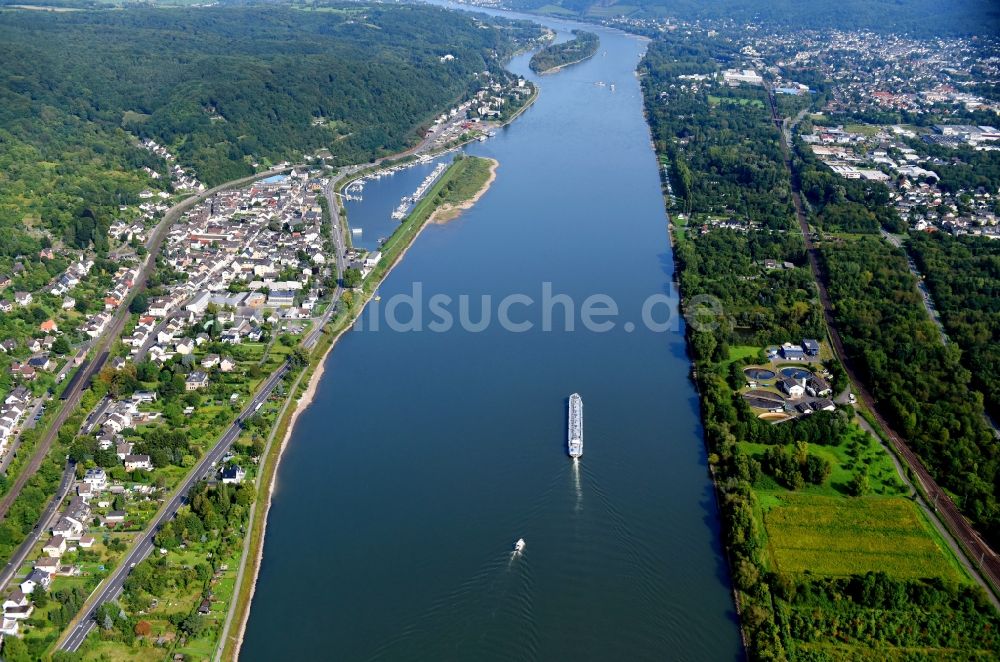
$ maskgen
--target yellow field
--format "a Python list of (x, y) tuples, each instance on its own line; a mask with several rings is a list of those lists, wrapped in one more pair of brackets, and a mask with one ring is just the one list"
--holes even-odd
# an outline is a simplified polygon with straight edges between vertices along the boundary
[(814, 574), (841, 576), (881, 570), (898, 578), (915, 578), (938, 577), (959, 582), (963, 579), (954, 562), (925, 524), (915, 504), (903, 498), (873, 497), (856, 499), (788, 494), (780, 497), (781, 504), (769, 509), (764, 518), (772, 558), (780, 571), (794, 573), (809, 571)]

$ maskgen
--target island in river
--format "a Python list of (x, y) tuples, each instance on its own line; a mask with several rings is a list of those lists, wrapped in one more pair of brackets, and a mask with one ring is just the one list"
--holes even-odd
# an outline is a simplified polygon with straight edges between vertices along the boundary
[(534, 54), (529, 63), (530, 68), (535, 72), (541, 74), (553, 73), (567, 66), (581, 62), (590, 58), (596, 53), (600, 43), (598, 35), (594, 33), (580, 30), (573, 30), (574, 39), (550, 45)]

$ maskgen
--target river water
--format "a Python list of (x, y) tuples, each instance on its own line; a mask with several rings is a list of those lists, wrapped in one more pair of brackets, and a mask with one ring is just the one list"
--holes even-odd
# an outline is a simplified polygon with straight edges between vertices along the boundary
[[(468, 151), (500, 161), (496, 183), (474, 208), (449, 224), (428, 226), (380, 289), (382, 302), (367, 309), (360, 328), (346, 334), (330, 354), (314, 402), (299, 418), (278, 473), (259, 578), (241, 656), (245, 660), (730, 660), (742, 657), (698, 414), (680, 322), (665, 331), (641, 323), (643, 305), (650, 300), (677, 302), (670, 283), (673, 266), (657, 170), (634, 71), (646, 44), (620, 32), (598, 29), (602, 41), (597, 57), (542, 79), (529, 72), (527, 55), (514, 58), (509, 67), (542, 86), (538, 102), (513, 124)], [(493, 321), (479, 332), (459, 323), (448, 332), (431, 331), (428, 297), (469, 295), (469, 320), (480, 321), (487, 294)], [(385, 216), (421, 177), (397, 175), (366, 191), (363, 205), (380, 204), (363, 238), (377, 237)], [(566, 398), (576, 390), (584, 398), (585, 454), (576, 466), (566, 455)], [(620, 309), (612, 331), (586, 330), (580, 316), (584, 299), (596, 293), (607, 294)], [(390, 330), (392, 319), (415, 322), (398, 297), (416, 290), (423, 295), (421, 331)], [(549, 305), (554, 329), (545, 326), (542, 301), (546, 287), (576, 308), (574, 331), (566, 329), (565, 302)], [(531, 330), (515, 332), (497, 322), (500, 298), (523, 294), (507, 311), (512, 321), (533, 323)], [(564, 36), (574, 24), (538, 18)], [(522, 536), (528, 544), (522, 556), (511, 556), (512, 544)], [(653, 317), (664, 320), (664, 304)], [(449, 309), (459, 321), (458, 303)]]

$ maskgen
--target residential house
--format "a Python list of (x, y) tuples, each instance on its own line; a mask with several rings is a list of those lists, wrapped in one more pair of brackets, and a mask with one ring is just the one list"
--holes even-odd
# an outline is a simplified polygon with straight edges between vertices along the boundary
[(116, 454), (120, 460), (124, 461), (127, 456), (131, 455), (133, 450), (134, 444), (130, 442), (118, 442), (116, 449)]
[(47, 590), (51, 584), (51, 575), (42, 571), (37, 569), (33, 569), (26, 579), (20, 583), (20, 590), (27, 595), (33, 593), (37, 586), (41, 586)]
[(127, 515), (127, 511), (113, 510), (108, 513), (104, 518), (105, 525), (116, 525), (124, 522)]
[(83, 524), (73, 519), (65, 516), (60, 518), (58, 522), (52, 527), (51, 532), (55, 535), (59, 535), (68, 540), (77, 540), (82, 536), (84, 529)]
[(0, 623), (0, 635), (7, 636), (18, 636), (19, 626), (20, 620), (13, 618), (9, 618), (5, 616)]
[(204, 372), (200, 371), (196, 371), (188, 375), (185, 381), (185, 387), (186, 391), (194, 391), (208, 386), (208, 375)]
[(107, 476), (105, 471), (100, 468), (91, 468), (86, 471), (83, 480), (83, 482), (88, 484), (96, 491), (104, 490), (107, 486)]
[(53, 370), (56, 366), (55, 362), (51, 360), (49, 356), (44, 354), (42, 355), (33, 357), (29, 359), (28, 364), (36, 370), (49, 371)]
[(66, 552), (66, 540), (61, 536), (55, 535), (43, 546), (42, 551), (50, 557), (58, 559), (60, 557)]
[(43, 572), (51, 576), (56, 574), (59, 571), (60, 559), (55, 557), (40, 557), (35, 563), (35, 569)]
[(143, 455), (127, 455), (123, 460), (126, 472), (130, 472), (138, 470), (153, 471), (153, 465), (149, 455), (141, 454)]
[(34, 610), (34, 606), (29, 598), (19, 589), (15, 589), (3, 602), (3, 614), (5, 619), (10, 619), (23, 620), (29, 618)]
[(246, 476), (246, 470), (237, 465), (231, 465), (224, 468), (221, 473), (221, 479), (224, 484), (241, 484)]

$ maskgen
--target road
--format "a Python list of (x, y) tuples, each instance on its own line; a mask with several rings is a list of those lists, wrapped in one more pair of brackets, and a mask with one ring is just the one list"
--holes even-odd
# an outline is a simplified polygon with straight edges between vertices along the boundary
[[(60, 644), (59, 650), (76, 651), (96, 625), (94, 618), (97, 608), (103, 603), (118, 597), (132, 568), (150, 554), (154, 549), (153, 538), (163, 523), (172, 518), (185, 500), (187, 494), (195, 483), (211, 474), (215, 466), (239, 435), (242, 428), (242, 422), (256, 411), (258, 405), (266, 401), (289, 368), (286, 363), (270, 376), (258, 394), (244, 409), (236, 420), (227, 430), (213, 449), (202, 458), (175, 493), (175, 495), (159, 512), (112, 575), (104, 581), (91, 597), (79, 622)], [(304, 348), (311, 349), (317, 344), (324, 327), (332, 316), (343, 290), (340, 279), (345, 268), (345, 255), (344, 236), (339, 215), (339, 201), (333, 191), (332, 177), (323, 189), (329, 204), (338, 278), (329, 306), (302, 342)], [(96, 421), (99, 414), (88, 420)]]
[(0, 474), (5, 474), (10, 464), (13, 460), (22, 441), (22, 435), (24, 431), (35, 426), (35, 418), (39, 413), (43, 405), (50, 400), (47, 395), (36, 399), (33, 405), (26, 413), (24, 417), (24, 423), (6, 451), (0, 461)]
[(75, 475), (75, 465), (68, 463), (61, 482), (54, 498), (50, 500), (34, 528), (23, 542), (14, 552), (0, 573), (0, 590), (4, 589), (26, 560), (35, 545), (45, 533), (59, 506), (68, 493), (73, 484)]
[(310, 351), (315, 347), (325, 326), (336, 311), (337, 304), (343, 292), (341, 278), (346, 268), (344, 230), (340, 216), (340, 205), (339, 196), (334, 189), (334, 177), (331, 175), (323, 189), (323, 194), (327, 201), (332, 224), (331, 233), (334, 243), (335, 261), (337, 273), (337, 285), (331, 297), (330, 302), (325, 312), (314, 325), (303, 341), (303, 346)]
[[(916, 279), (918, 291), (920, 292), (923, 304), (929, 316), (938, 328), (943, 343), (947, 344), (949, 339), (927, 286), (913, 259), (908, 252), (904, 250), (909, 270)], [(895, 248), (903, 248), (901, 238), (888, 232), (883, 229), (881, 232), (882, 236)]]
[(148, 556), (154, 549), (153, 538), (161, 526), (173, 517), (184, 502), (192, 486), (213, 472), (215, 467), (241, 433), (243, 421), (253, 415), (258, 406), (268, 399), (289, 369), (286, 363), (269, 377), (255, 396), (221, 437), (212, 450), (205, 454), (176, 491), (170, 501), (162, 507), (146, 529), (134, 542), (130, 552), (111, 575), (103, 581), (87, 601), (82, 616), (74, 627), (65, 635), (58, 649), (68, 651), (76, 651), (96, 624), (94, 618), (99, 605), (116, 598), (122, 590), (125, 580), (133, 567)]
[[(0, 573), (0, 592), (6, 589), (8, 583), (16, 574), (17, 569), (21, 567), (33, 547), (41, 538), (49, 528), (54, 515), (61, 503), (65, 498), (73, 484), (75, 477), (75, 465), (69, 461), (64, 470), (60, 485), (54, 498), (50, 500), (32, 531), (25, 540), (15, 551), (11, 559)], [(89, 434), (106, 411), (113, 401), (105, 396), (80, 428), (84, 434)]]
[(45, 436), (40, 440), (29, 460), (19, 473), (7, 493), (0, 501), (0, 520), (5, 518), (11, 506), (31, 476), (35, 474), (53, 445), (61, 428), (76, 409), (91, 378), (100, 371), (107, 357), (106, 352), (115, 340), (119, 338), (126, 323), (130, 317), (129, 304), (134, 296), (145, 289), (147, 280), (155, 268), (155, 259), (174, 221), (183, 213), (196, 204), (220, 191), (239, 186), (251, 181), (290, 170), (292, 166), (285, 166), (222, 184), (183, 201), (170, 208), (154, 229), (146, 243), (148, 254), (134, 281), (133, 287), (129, 295), (120, 305), (102, 335), (95, 341), (93, 356), (98, 357), (86, 366), (84, 374), (63, 395), (63, 401)]
[[(791, 152), (787, 134), (782, 142), (785, 159), (792, 186), (792, 199), (796, 215), (804, 241), (809, 262), (817, 287), (830, 340), (836, 353), (859, 397), (889, 439), (896, 453), (913, 472), (918, 489), (923, 492), (938, 517), (962, 548), (968, 558), (980, 571), (995, 593), (1000, 592), (1000, 558), (980, 536), (962, 514), (947, 493), (937, 484), (920, 459), (902, 438), (880, 414), (875, 399), (862, 381), (845, 348), (836, 326), (831, 300), (827, 290), (825, 277), (803, 207), (799, 188), (792, 174)], [(768, 86), (767, 90), (773, 122), (784, 135), (784, 124), (775, 107), (773, 90)]]

